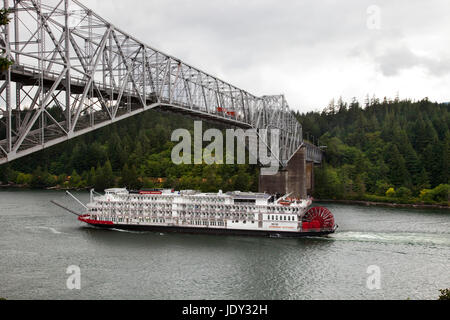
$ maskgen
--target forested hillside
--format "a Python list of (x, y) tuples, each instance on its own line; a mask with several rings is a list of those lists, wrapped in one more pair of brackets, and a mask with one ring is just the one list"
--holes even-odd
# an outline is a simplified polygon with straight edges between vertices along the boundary
[[(3, 184), (12, 183), (18, 186), (37, 188), (84, 188), (93, 187), (101, 191), (109, 187), (127, 187), (132, 189), (162, 187), (181, 189), (195, 189), (204, 191), (231, 190), (257, 190), (257, 166), (212, 165), (176, 165), (172, 163), (171, 154), (174, 143), (170, 141), (172, 132), (180, 127), (193, 132), (194, 120), (178, 115), (150, 111), (85, 135), (70, 141), (0, 167), (0, 180)], [(207, 123), (202, 126), (207, 129)]]
[[(405, 101), (382, 101), (373, 99), (362, 105), (356, 101), (349, 104), (340, 101), (333, 103), (322, 112), (296, 114), (304, 129), (305, 137), (319, 137), (320, 144), (326, 146), (326, 163), (315, 171), (316, 187), (314, 196), (323, 199), (351, 199), (393, 202), (447, 204), (449, 200), (450, 158), (450, 105), (433, 103), (425, 99), (419, 102)], [(258, 170), (256, 166), (202, 165), (174, 165), (171, 160), (171, 150), (175, 144), (169, 140), (174, 129), (183, 128), (193, 131), (193, 120), (181, 116), (151, 111), (129, 119), (0, 167), (0, 183), (36, 188), (85, 188), (94, 187), (99, 190), (114, 186), (127, 187), (132, 189), (162, 187), (208, 191), (227, 190), (258, 190)]]
[(320, 144), (327, 146), (326, 162), (322, 168), (316, 171), (316, 197), (324, 199), (358, 199), (363, 200), (438, 203), (447, 204), (449, 199), (450, 157), (450, 105), (433, 103), (427, 99), (417, 102), (407, 100), (383, 101), (372, 99), (363, 105), (356, 101), (346, 105), (341, 99), (336, 103), (332, 102), (323, 112), (313, 112), (296, 115), (304, 128), (305, 135), (319, 137)]

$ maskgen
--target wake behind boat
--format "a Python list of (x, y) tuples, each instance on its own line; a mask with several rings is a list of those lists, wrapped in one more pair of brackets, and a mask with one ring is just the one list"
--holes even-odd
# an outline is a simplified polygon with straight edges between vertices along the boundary
[(292, 199), (287, 196), (277, 199), (273, 196), (263, 193), (230, 192), (226, 193), (202, 193), (195, 191), (179, 191), (158, 189), (135, 191), (129, 191), (125, 189), (107, 189), (104, 195), (97, 194), (91, 190), (90, 202), (85, 206), (87, 212), (79, 216), (80, 221), (96, 227), (115, 229), (142, 231), (197, 233), (218, 234), (233, 234), (255, 236), (298, 238), (297, 237), (324, 235), (334, 233), (337, 228), (333, 215), (328, 209), (320, 207), (311, 208), (312, 199)]

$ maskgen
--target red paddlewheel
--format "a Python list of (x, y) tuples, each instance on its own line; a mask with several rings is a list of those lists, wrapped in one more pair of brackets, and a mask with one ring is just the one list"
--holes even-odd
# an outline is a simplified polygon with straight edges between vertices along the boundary
[(330, 229), (334, 228), (335, 224), (334, 216), (333, 215), (327, 208), (321, 207), (314, 207), (309, 210), (305, 215), (303, 219), (303, 222), (311, 223), (313, 225), (320, 225), (320, 229)]

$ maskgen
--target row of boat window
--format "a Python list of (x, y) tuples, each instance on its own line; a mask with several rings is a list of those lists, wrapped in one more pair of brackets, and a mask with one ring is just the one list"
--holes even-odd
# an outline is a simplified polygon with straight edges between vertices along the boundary
[[(164, 223), (167, 221), (164, 219), (158, 219), (152, 218), (154, 219), (145, 218), (147, 219), (141, 218), (139, 218), (138, 221), (141, 222), (147, 222), (160, 223)], [(130, 222), (130, 218), (115, 217), (111, 217), (110, 221), (111, 220), (113, 222), (124, 222), (128, 223)]]
[[(240, 221), (238, 220), (234, 220), (236, 221), (232, 221), (232, 223), (240, 223)], [(241, 222), (244, 224), (247, 224), (247, 221), (245, 220)], [(252, 224), (256, 223), (254, 222), (256, 221), (251, 221)]]
[[(254, 216), (243, 213), (243, 214), (228, 214), (222, 213), (217, 214), (215, 213), (192, 213), (181, 212), (181, 216), (184, 217), (188, 216), (203, 217), (216, 217), (228, 218), (232, 217), (234, 219), (249, 220)], [(297, 221), (296, 216), (282, 215), (268, 215), (268, 220), (277, 221)], [(172, 216), (172, 212), (168, 211), (164, 212), (160, 212), (159, 214), (163, 214), (163, 215), (171, 217)], [(111, 213), (116, 214), (115, 210)], [(143, 212), (140, 212), (140, 215), (143, 215)], [(140, 219), (145, 219), (142, 217), (140, 217)]]
[[(223, 226), (225, 225), (223, 221), (211, 221), (209, 222), (205, 220), (190, 220), (188, 224), (197, 225), (202, 225), (209, 226), (207, 225), (216, 226)], [(294, 216), (281, 216), (271, 215), (273, 216), (268, 216), (269, 220), (276, 221), (296, 221)], [(165, 218), (154, 218), (150, 219), (149, 217), (144, 218), (139, 216), (138, 221), (140, 222), (144, 222), (163, 223), (167, 222)], [(130, 218), (116, 217), (113, 216), (108, 219), (107, 217), (102, 217), (101, 220), (110, 220), (113, 222), (129, 222)], [(232, 223), (241, 223), (246, 224), (247, 220), (239, 221), (241, 220), (233, 220)], [(253, 224), (256, 222), (253, 220), (248, 220), (248, 222)], [(183, 220), (183, 223), (186, 223), (186, 220)]]
[[(230, 210), (257, 210), (260, 208), (252, 206), (232, 205), (205, 205), (201, 206), (193, 205), (188, 205), (184, 204), (183, 203), (182, 208), (195, 209), (199, 209), (204, 210), (209, 209)], [(274, 206), (270, 207), (267, 207), (271, 210), (279, 212), (299, 212), (299, 208), (289, 207), (279, 207)]]
[(274, 215), (270, 216), (269, 214), (269, 220), (278, 221), (296, 221), (295, 216), (282, 216)]
[[(130, 203), (119, 203), (119, 205), (114, 206), (118, 209), (126, 209), (133, 210), (140, 209), (151, 210), (172, 209), (172, 204), (167, 204), (147, 205), (144, 209), (144, 205), (134, 206), (128, 204)], [(187, 205), (183, 205), (183, 209), (201, 209), (201, 211), (215, 210), (219, 209), (220, 210), (234, 210), (253, 211), (256, 209), (251, 207), (235, 206), (205, 206), (202, 208), (195, 206)], [(300, 208), (276, 207), (272, 207), (273, 212), (281, 213), (284, 212), (298, 212)], [(92, 211), (96, 211), (102, 208), (93, 208)]]
[(225, 223), (222, 221), (213, 221), (209, 224), (212, 226), (225, 226)]
[[(225, 225), (224, 221), (212, 221), (208, 223), (208, 221), (196, 220), (187, 222), (192, 225), (215, 226), (225, 226)], [(139, 222), (144, 222), (161, 223), (166, 223), (166, 219), (139, 219)], [(114, 217), (110, 220), (113, 222), (126, 222), (128, 223), (130, 219), (126, 218), (114, 218)], [(188, 221), (182, 221), (185, 223)]]
[[(253, 214), (243, 213), (233, 213), (235, 214), (227, 213), (205, 212), (180, 212), (180, 216), (184, 217), (189, 216), (200, 217), (212, 217), (210, 216), (217, 217), (235, 217), (246, 218), (255, 216)], [(173, 215), (172, 211), (164, 211), (163, 210), (156, 212), (152, 212), (153, 214), (160, 215), (173, 216)], [(145, 215), (143, 214), (148, 213), (150, 212), (145, 212), (141, 210), (137, 211), (135, 210), (129, 210), (128, 213), (133, 213), (132, 211), (135, 211), (134, 214), (141, 215)], [(111, 214), (116, 215), (122, 213), (124, 213), (123, 210), (111, 210)], [(95, 209), (92, 209), (91, 212), (99, 212)], [(99, 210), (100, 212), (103, 210)]]
[(140, 207), (145, 207), (152, 208), (159, 207), (168, 208), (172, 208), (172, 204), (162, 203), (155, 203), (151, 204), (147, 203), (140, 203), (120, 202), (112, 202), (114, 203), (108, 202), (104, 202), (98, 202), (102, 208), (103, 207), (113, 207), (124, 208), (131, 207), (129, 208)]
[(199, 220), (196, 220), (192, 221), (183, 221), (183, 223), (187, 223), (191, 225), (202, 226), (225, 226), (225, 225), (224, 221), (211, 221), (211, 222)]
[[(223, 218), (228, 218), (244, 220), (250, 220), (255, 218), (249, 215), (225, 215), (221, 214), (223, 215), (195, 215), (195, 217), (212, 218), (216, 217)], [(151, 217), (146, 217), (138, 216), (140, 217), (136, 217), (140, 220), (149, 220), (150, 218)], [(170, 215), (166, 215), (165, 218), (174, 218)], [(186, 215), (182, 215), (182, 217), (186, 217)]]
[[(152, 201), (156, 201), (160, 200), (167, 201), (171, 201), (175, 198), (172, 196), (151, 196), (146, 195), (142, 196), (136, 196), (118, 197), (128, 201), (132, 200), (139, 201), (145, 201), (143, 200)], [(190, 197), (186, 197), (186, 199), (195, 203), (221, 203), (225, 202), (225, 198), (206, 198)]]
[(173, 200), (173, 196), (161, 196), (157, 197), (153, 196), (148, 196), (144, 195), (146, 196), (136, 196), (128, 197), (130, 196), (123, 197), (119, 197), (119, 198), (124, 200), (125, 201), (135, 200), (136, 201), (145, 201), (143, 200), (152, 201), (162, 200), (165, 201), (171, 201)]
[(180, 215), (183, 216), (205, 216), (203, 217), (212, 216), (226, 217), (235, 216), (233, 217), (238, 216), (243, 217), (254, 216), (253, 214), (243, 213), (235, 213), (233, 214), (229, 213), (225, 213), (207, 212), (180, 212)]
[[(249, 220), (255, 216), (244, 213), (240, 214), (232, 214), (218, 213), (220, 214), (214, 213), (190, 213), (182, 212), (181, 211), (180, 216), (184, 217), (188, 216), (203, 217), (218, 217), (227, 218), (232, 217), (233, 219), (238, 218), (242, 219)], [(158, 214), (163, 214), (167, 216), (172, 216), (172, 212), (171, 212), (165, 211), (167, 212), (161, 212)], [(117, 214), (117, 211), (116, 213), (114, 209), (111, 214)], [(143, 215), (144, 214), (142, 211), (137, 214)]]
[(204, 203), (202, 202), (211, 203), (221, 203), (225, 202), (225, 198), (200, 198), (188, 197), (189, 200), (195, 203)]

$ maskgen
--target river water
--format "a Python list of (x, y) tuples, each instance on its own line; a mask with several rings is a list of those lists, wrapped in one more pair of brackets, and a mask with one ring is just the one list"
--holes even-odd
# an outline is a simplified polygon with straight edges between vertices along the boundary
[[(50, 204), (50, 199), (77, 207), (62, 191), (0, 191), (0, 296), (11, 299), (270, 299), (437, 299), (440, 289), (450, 287), (450, 211), (377, 208), (331, 204), (326, 205), (334, 214), (340, 228), (336, 234), (326, 238), (286, 239), (251, 238), (235, 236), (216, 236), (105, 231), (84, 226), (72, 215)], [(69, 290), (66, 283), (69, 276), (66, 272), (69, 266), (78, 266), (80, 270), (81, 290)], [(78, 193), (79, 198), (88, 200), (88, 193)]]

